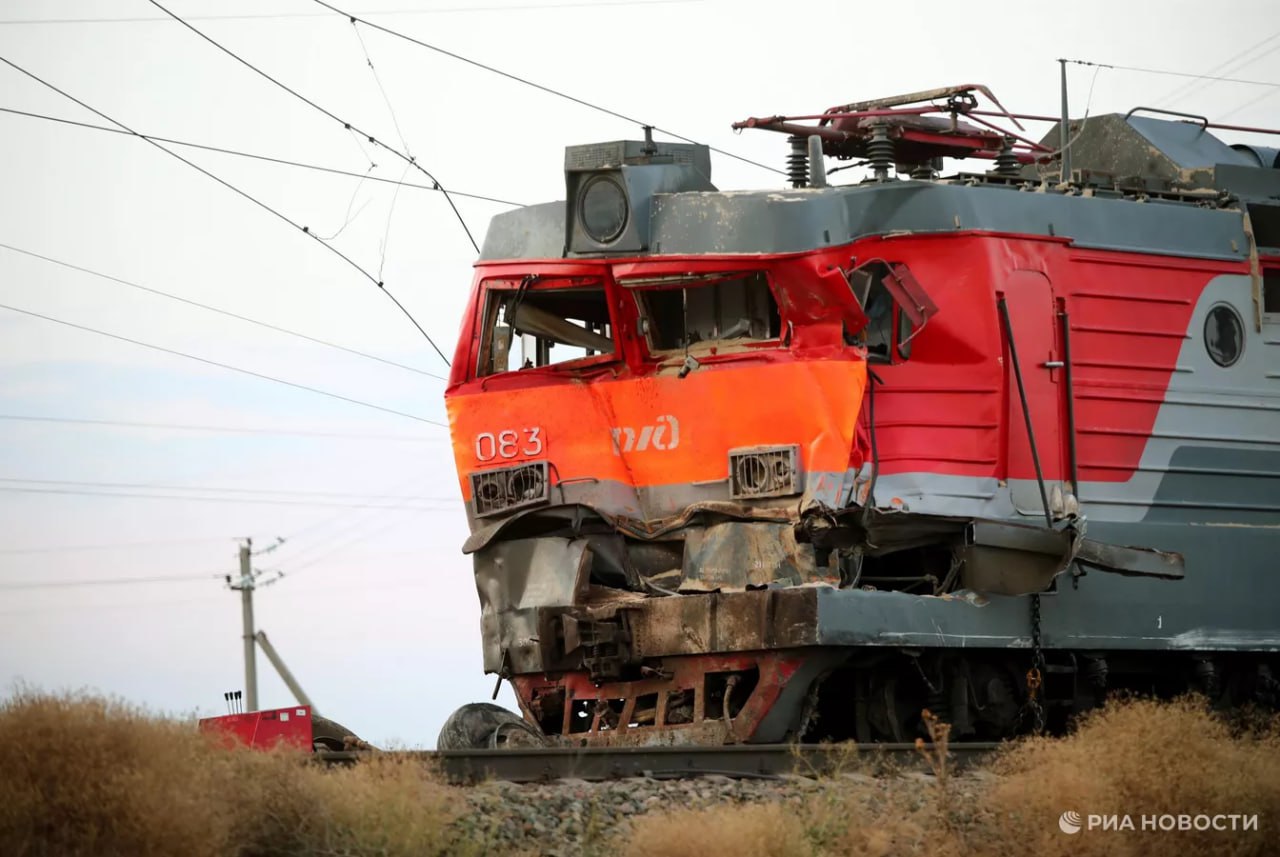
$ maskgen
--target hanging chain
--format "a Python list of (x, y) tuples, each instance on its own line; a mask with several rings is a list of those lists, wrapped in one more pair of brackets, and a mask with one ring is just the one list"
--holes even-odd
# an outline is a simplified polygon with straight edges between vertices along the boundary
[(1032, 664), (1026, 675), (1026, 682), (1028, 695), (1027, 706), (1033, 718), (1033, 729), (1036, 734), (1042, 733), (1045, 726), (1044, 711), (1041, 699), (1044, 676), (1045, 660), (1041, 643), (1041, 627), (1040, 598), (1039, 594), (1031, 594), (1031, 602)]

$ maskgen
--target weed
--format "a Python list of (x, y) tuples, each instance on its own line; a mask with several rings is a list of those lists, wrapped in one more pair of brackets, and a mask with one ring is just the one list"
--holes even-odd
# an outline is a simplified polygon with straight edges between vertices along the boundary
[(0, 704), (0, 853), (8, 857), (189, 855), (193, 857), (280, 857), (305, 854), (433, 855), (467, 853), (467, 846), (449, 833), (457, 794), (420, 765), (382, 757), (344, 769), (328, 770), (309, 764), (295, 752), (228, 749), (197, 730), (194, 721), (161, 718), (123, 702), (76, 694), (48, 695), (22, 690)]
[[(1122, 699), (1082, 719), (1073, 734), (1064, 738), (1033, 738), (1013, 744), (992, 759), (982, 777), (954, 771), (948, 761), (949, 727), (926, 712), (924, 717), (932, 745), (916, 745), (934, 775), (923, 782), (918, 775), (883, 776), (873, 779), (838, 774), (824, 780), (823, 788), (788, 815), (774, 803), (744, 807), (724, 806), (647, 817), (636, 825), (623, 850), (630, 854), (697, 854), (702, 857), (783, 853), (802, 855), (928, 855), (932, 857), (1000, 857), (1028, 852), (1043, 857), (1130, 857), (1172, 848), (1183, 854), (1252, 857), (1273, 854), (1280, 831), (1280, 722), (1254, 715), (1247, 728), (1212, 715), (1202, 700), (1187, 698), (1168, 703)], [(1133, 832), (1090, 830), (1068, 835), (1058, 825), (1065, 811), (1099, 815), (1131, 815), (1139, 826), (1142, 815), (1258, 814), (1258, 831), (1219, 831)]]
[[(592, 803), (583, 822), (583, 852), (710, 857), (825, 857), (844, 854), (991, 857), (1030, 852), (1042, 857), (1127, 857), (1171, 849), (1183, 854), (1255, 857), (1271, 854), (1280, 835), (1280, 724), (1272, 714), (1220, 719), (1197, 697), (1165, 702), (1118, 700), (1082, 719), (1068, 738), (1034, 738), (1015, 743), (984, 764), (982, 775), (951, 769), (948, 726), (926, 713), (931, 744), (917, 745), (933, 776), (886, 771), (881, 765), (838, 752), (816, 787), (777, 801), (645, 814), (611, 839), (605, 809)], [(227, 750), (197, 731), (191, 719), (165, 719), (124, 703), (80, 694), (44, 695), (24, 690), (0, 703), (0, 853), (7, 857), (144, 857), (180, 854), (195, 857), (285, 857), (289, 855), (434, 855), (501, 854), (495, 819), (471, 819), (461, 790), (448, 787), (419, 762), (384, 756), (347, 768), (327, 769), (306, 763), (296, 752)], [(1212, 815), (1258, 815), (1257, 831), (1136, 831), (1088, 829), (1064, 834), (1058, 820), (1067, 811), (1096, 816)]]

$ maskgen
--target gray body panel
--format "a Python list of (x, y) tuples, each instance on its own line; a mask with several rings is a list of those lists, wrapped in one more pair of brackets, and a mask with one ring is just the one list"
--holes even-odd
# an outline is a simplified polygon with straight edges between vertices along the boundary
[[(887, 184), (761, 192), (693, 192), (654, 195), (651, 213), (650, 254), (669, 255), (771, 254), (800, 252), (843, 244), (863, 237), (886, 234), (978, 230), (1055, 237), (1069, 236), (1075, 246), (1202, 258), (1247, 258), (1248, 247), (1240, 211), (1207, 209), (1184, 203), (1066, 195), (1029, 182), (1024, 187), (919, 181), (903, 181)], [(494, 216), (482, 249), (481, 261), (563, 258), (565, 252), (563, 201), (530, 207)]]
[[(1156, 544), (1188, 556), (1186, 579), (1166, 582), (1089, 572), (1074, 586), (1066, 576), (1059, 579), (1058, 592), (1041, 595), (1043, 645), (1046, 649), (1218, 651), (1280, 651), (1280, 626), (1275, 619), (1280, 582), (1271, 564), (1246, 559), (1273, 555), (1280, 541), (1276, 528), (1192, 527), (1169, 524), (1092, 524), (1090, 537), (1119, 543)], [(834, 646), (913, 646), (969, 648), (1025, 648), (1031, 646), (1028, 598), (965, 593), (950, 597), (928, 597), (900, 593), (834, 589), (819, 591), (819, 643)]]
[[(1063, 578), (1056, 593), (1042, 598), (1043, 640), (1047, 648), (1278, 651), (1280, 639), (1280, 324), (1246, 325), (1242, 357), (1230, 367), (1216, 366), (1203, 345), (1206, 315), (1213, 306), (1229, 304), (1246, 320), (1252, 313), (1251, 281), (1245, 276), (1218, 276), (1205, 287), (1192, 315), (1165, 396), (1135, 472), (1124, 482), (1082, 482), (1077, 493), (1088, 537), (1109, 543), (1150, 546), (1184, 555), (1186, 578), (1173, 582), (1092, 573), (1081, 579), (1077, 590)], [(824, 641), (869, 645), (1027, 646), (1030, 616), (1025, 598), (988, 596), (982, 608), (963, 601), (904, 596), (883, 601), (823, 600)], [(914, 473), (885, 475), (876, 493), (900, 497), (915, 511), (1032, 520), (1041, 514), (1037, 508), (1016, 512), (1010, 496), (1019, 487), (1035, 494), (1035, 482), (1002, 486), (996, 480)], [(1104, 428), (1082, 424), (1080, 430)], [(878, 605), (868, 613), (864, 603)]]

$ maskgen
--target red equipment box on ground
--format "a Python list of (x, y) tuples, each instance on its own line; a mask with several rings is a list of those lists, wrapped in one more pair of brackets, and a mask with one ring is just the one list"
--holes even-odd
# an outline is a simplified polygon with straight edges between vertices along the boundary
[(269, 749), (281, 744), (310, 752), (313, 738), (311, 713), (309, 706), (295, 706), (291, 707), (199, 719), (198, 724), (201, 731), (221, 733), (229, 743), (237, 742), (256, 749)]

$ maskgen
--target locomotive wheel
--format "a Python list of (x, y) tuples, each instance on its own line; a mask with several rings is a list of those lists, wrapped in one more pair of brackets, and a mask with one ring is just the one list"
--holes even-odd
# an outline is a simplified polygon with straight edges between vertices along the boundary
[(346, 749), (365, 749), (369, 746), (357, 737), (353, 731), (342, 725), (330, 719), (312, 714), (313, 747), (319, 749), (340, 751)]
[(544, 736), (515, 713), (491, 703), (471, 703), (458, 708), (443, 724), (437, 740), (437, 750), (496, 749), (511, 747), (545, 746), (547, 742)]
[(922, 706), (910, 701), (902, 695), (903, 690), (896, 677), (888, 676), (872, 682), (873, 691), (868, 709), (868, 717), (874, 730), (878, 733), (878, 739), (900, 743), (913, 740), (919, 734), (915, 724)]

